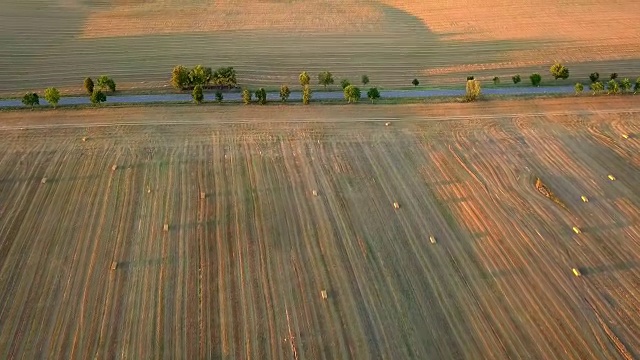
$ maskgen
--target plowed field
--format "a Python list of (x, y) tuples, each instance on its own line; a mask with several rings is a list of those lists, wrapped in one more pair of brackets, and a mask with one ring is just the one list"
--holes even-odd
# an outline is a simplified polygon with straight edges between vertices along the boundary
[[(632, 359), (640, 357), (640, 111), (627, 97), (437, 105), (325, 107), (189, 107), (0, 113), (0, 358), (108, 358), (317, 359), (492, 358)], [(534, 185), (539, 177), (564, 207), (542, 195)]]

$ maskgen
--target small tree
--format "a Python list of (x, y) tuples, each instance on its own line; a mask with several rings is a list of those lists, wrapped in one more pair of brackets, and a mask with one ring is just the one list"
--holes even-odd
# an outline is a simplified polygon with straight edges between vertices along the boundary
[(280, 97), (283, 103), (287, 101), (289, 97), (291, 92), (287, 85), (282, 85), (280, 89)]
[(60, 93), (56, 88), (52, 87), (45, 89), (44, 94), (45, 100), (55, 108), (56, 108), (58, 103), (60, 99), (61, 98)]
[(101, 75), (97, 80), (96, 83), (100, 90), (106, 90), (104, 89), (108, 87), (109, 80), (109, 77), (105, 75)]
[(237, 86), (236, 72), (233, 67), (222, 67), (217, 69), (211, 76), (211, 80), (216, 86), (232, 88)]
[(569, 76), (569, 69), (565, 67), (565, 66), (558, 62), (555, 63), (555, 64), (550, 67), (550, 72), (554, 78), (555, 80), (560, 79), (567, 79)]
[(263, 88), (261, 88), (257, 90), (256, 89), (255, 96), (259, 104), (263, 105), (266, 104), (267, 100), (267, 94), (265, 89)]
[(578, 82), (579, 83), (576, 83), (574, 87), (576, 95), (578, 95), (582, 93), (584, 89), (584, 87), (582, 83)]
[(610, 74), (610, 80), (616, 80), (618, 77), (618, 73), (614, 73), (616, 72)]
[(592, 83), (594, 83), (598, 81), (600, 76), (598, 72), (594, 72), (589, 75), (589, 77)]
[(640, 92), (640, 78), (639, 76), (636, 80), (636, 81), (634, 85), (634, 94), (636, 94), (639, 90)]
[(630, 91), (632, 87), (632, 85), (630, 79), (626, 78), (624, 78), (620, 83), (620, 88), (621, 92), (626, 93)]
[(467, 76), (467, 81), (474, 80), (475, 80), (475, 77), (473, 76)]
[(106, 101), (107, 99), (106, 95), (100, 90), (98, 89), (94, 89), (94, 92), (92, 93), (90, 97), (90, 101), (94, 104), (98, 105), (101, 103)]
[(202, 65), (198, 65), (192, 69), (188, 74), (189, 79), (189, 83), (194, 86), (199, 85), (206, 86), (211, 81), (213, 74), (213, 70), (209, 67), (203, 67)]
[(517, 84), (521, 82), (521, 77), (518, 73), (517, 75), (512, 76), (512, 80), (514, 84)]
[(416, 78), (415, 77), (412, 81), (412, 84), (415, 86), (413, 87), (417, 87), (420, 83), (418, 79)]
[(94, 84), (93, 80), (89, 77), (86, 77), (84, 81), (84, 87), (88, 94), (92, 94), (94, 90)]
[(171, 84), (174, 88), (178, 90), (182, 90), (188, 87), (190, 82), (189, 75), (189, 70), (185, 67), (181, 65), (178, 65), (173, 68), (172, 73)]
[(602, 82), (598, 81), (595, 82), (593, 82), (590, 86), (591, 91), (592, 89), (592, 94), (594, 95), (598, 94), (604, 90), (604, 86)]
[(242, 92), (242, 99), (245, 105), (246, 104), (250, 104), (252, 99), (252, 94), (250, 90), (246, 89), (245, 88)]
[(215, 98), (218, 103), (222, 103), (224, 97), (222, 91), (218, 90), (215, 93)]
[(351, 85), (350, 81), (346, 79), (341, 80), (341, 83), (340, 83), (343, 90), (347, 87)]
[(469, 101), (474, 101), (478, 99), (480, 97), (481, 93), (481, 88), (480, 81), (476, 80), (467, 80), (466, 87), (466, 100)]
[(359, 101), (361, 96), (361, 92), (359, 88), (353, 85), (348, 85), (348, 86), (344, 88), (344, 96), (348, 103), (355, 103)]
[(304, 105), (308, 105), (310, 102), (312, 97), (312, 93), (311, 89), (309, 85), (305, 85), (303, 89), (302, 98), (303, 103)]
[(30, 106), (32, 109), (35, 105), (39, 105), (39, 96), (35, 93), (31, 92), (33, 93), (27, 93), (23, 96), (22, 101), (22, 103), (26, 106)]
[(362, 75), (361, 80), (362, 84), (366, 86), (370, 81), (369, 76), (365, 74), (366, 75)]
[(334, 84), (334, 79), (332, 73), (328, 71), (324, 71), (318, 74), (318, 76), (319, 84), (324, 86), (325, 90), (328, 85), (330, 85)]
[(498, 76), (496, 76), (493, 78), (493, 82), (495, 86), (496, 85), (500, 84), (500, 80)]
[(373, 103), (378, 99), (381, 97), (380, 93), (376, 87), (375, 87), (368, 89), (367, 95), (368, 97), (371, 101)]
[(196, 84), (192, 92), (192, 97), (195, 103), (198, 104), (202, 103), (204, 98), (203, 90), (202, 85), (198, 84), (197, 86)]
[(613, 95), (619, 94), (620, 90), (619, 84), (615, 79), (611, 79), (607, 84), (607, 93), (610, 94), (615, 94)]
[(537, 73), (533, 73), (535, 74), (530, 75), (530, 80), (533, 86), (539, 86), (541, 82), (541, 75)]
[(310, 84), (310, 77), (305, 70), (299, 76), (299, 81), (302, 87), (306, 86)]

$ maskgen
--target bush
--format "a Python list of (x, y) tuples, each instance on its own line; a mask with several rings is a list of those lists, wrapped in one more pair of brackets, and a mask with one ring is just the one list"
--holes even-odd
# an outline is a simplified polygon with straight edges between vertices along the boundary
[(361, 96), (361, 92), (359, 88), (353, 85), (349, 85), (344, 88), (344, 96), (348, 103), (355, 103), (359, 101)]
[(604, 86), (602, 82), (598, 81), (595, 82), (593, 82), (590, 86), (591, 91), (592, 90), (593, 95), (594, 95), (598, 94), (604, 90)]
[(475, 77), (473, 76), (467, 76), (467, 81), (474, 80), (475, 80)]
[(362, 84), (366, 86), (370, 81), (370, 80), (368, 76), (369, 75), (362, 75), (361, 80)]
[(257, 90), (256, 89), (255, 96), (259, 104), (263, 105), (266, 104), (267, 100), (267, 94), (265, 89), (263, 88), (261, 88)]
[(302, 72), (299, 76), (299, 81), (302, 87), (307, 86), (308, 86), (310, 82), (310, 78), (307, 72)]
[(334, 83), (334, 79), (332, 73), (328, 71), (325, 71), (318, 74), (318, 78), (319, 84), (324, 86), (326, 90), (327, 85), (335, 84)]
[(594, 72), (589, 75), (589, 77), (592, 83), (594, 83), (598, 81), (600, 76), (598, 72)]
[(413, 87), (417, 87), (420, 83), (418, 79), (416, 78), (414, 78), (412, 82), (412, 84), (415, 86)]
[(58, 103), (60, 99), (61, 98), (60, 93), (56, 88), (51, 87), (46, 89), (45, 88), (44, 94), (45, 100), (49, 103), (55, 108), (56, 108)]
[(39, 105), (39, 98), (38, 94), (34, 93), (27, 93), (23, 96), (22, 101), (22, 103), (26, 106), (30, 106), (33, 108), (35, 105)]
[(576, 94), (581, 94), (583, 92), (584, 88), (583, 84), (579, 82), (577, 83), (576, 83), (574, 87)]
[(615, 79), (611, 79), (607, 84), (607, 93), (609, 94), (613, 94), (615, 95), (620, 93), (620, 89), (619, 84)]
[(381, 97), (379, 90), (375, 87), (368, 89), (367, 95), (368, 97), (371, 101), (373, 103), (378, 99)]
[(631, 90), (632, 86), (630, 79), (626, 78), (624, 78), (620, 83), (620, 90), (624, 93), (628, 92)]
[(189, 70), (185, 67), (181, 65), (178, 65), (173, 68), (172, 73), (171, 84), (174, 88), (178, 90), (182, 90), (186, 88), (190, 85), (189, 74)]
[(244, 89), (242, 92), (242, 99), (245, 105), (246, 104), (250, 104), (252, 99), (252, 93), (248, 89)]
[(530, 80), (533, 86), (539, 86), (541, 82), (542, 79), (540, 74), (536, 73), (535, 73), (531, 75), (530, 76)]
[(92, 94), (94, 89), (94, 84), (93, 80), (89, 77), (86, 77), (84, 81), (84, 87), (88, 94)]
[(618, 73), (614, 73), (616, 72), (610, 74), (610, 80), (616, 80), (618, 77)]
[(512, 80), (514, 84), (517, 84), (521, 82), (521, 76), (519, 74), (512, 76)]
[(287, 85), (282, 85), (280, 89), (280, 97), (283, 103), (287, 101), (289, 97), (291, 92)]
[(481, 86), (480, 81), (476, 80), (467, 80), (466, 87), (466, 95), (465, 97), (467, 101), (474, 101), (478, 99), (480, 97), (481, 93)]
[(493, 79), (493, 81), (494, 85), (498, 85), (500, 82), (500, 81), (499, 77), (495, 76)]
[(310, 103), (312, 96), (312, 92), (310, 87), (308, 86), (310, 85), (306, 85), (303, 87), (302, 100), (304, 105), (308, 105)]
[(555, 64), (551, 66), (550, 71), (555, 80), (560, 79), (567, 79), (569, 76), (569, 69), (560, 63), (556, 62)]
[(346, 79), (341, 80), (341, 83), (340, 83), (343, 90), (347, 87), (351, 85), (350, 81)]
[(219, 90), (215, 92), (215, 98), (218, 103), (222, 103), (224, 96), (223, 98), (223, 93)]
[(94, 89), (94, 92), (92, 93), (90, 97), (90, 101), (94, 104), (98, 105), (101, 103), (106, 101), (107, 99), (106, 95), (100, 90), (98, 89)]
[(198, 104), (202, 103), (204, 96), (202, 86), (199, 84), (195, 86), (192, 92), (192, 97), (195, 103)]

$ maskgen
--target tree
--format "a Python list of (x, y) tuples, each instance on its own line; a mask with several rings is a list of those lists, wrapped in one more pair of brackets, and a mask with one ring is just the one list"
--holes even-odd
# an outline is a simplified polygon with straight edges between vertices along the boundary
[(223, 98), (223, 93), (219, 90), (215, 92), (215, 98), (218, 103), (222, 103), (224, 96)]
[(611, 79), (607, 84), (607, 93), (616, 95), (617, 94), (620, 92), (620, 88), (619, 84), (615, 79)]
[(211, 80), (216, 86), (232, 88), (237, 86), (237, 77), (236, 79), (237, 73), (233, 67), (219, 67), (212, 75)]
[(291, 92), (287, 85), (282, 85), (280, 89), (280, 97), (283, 103), (287, 101), (289, 97)]
[(521, 77), (518, 73), (517, 75), (512, 76), (512, 80), (514, 84), (517, 84), (521, 82)]
[(416, 78), (415, 77), (412, 81), (412, 84), (415, 86), (413, 87), (417, 87), (420, 83), (418, 79)]
[(263, 88), (261, 88), (257, 90), (256, 89), (255, 96), (259, 104), (263, 105), (266, 104), (267, 100), (267, 94), (265, 89)]
[(353, 85), (348, 85), (348, 86), (344, 88), (344, 96), (348, 103), (355, 103), (359, 101), (361, 96), (361, 92), (359, 88)]
[(493, 79), (493, 81), (494, 85), (498, 85), (500, 82), (500, 81), (499, 77), (495, 76)]
[(584, 87), (582, 83), (579, 82), (575, 84), (574, 88), (577, 95), (582, 93), (584, 89)]
[(530, 80), (533, 86), (539, 86), (541, 82), (541, 75), (537, 73), (533, 73), (535, 74), (530, 75)]
[(101, 103), (106, 101), (107, 99), (106, 95), (100, 90), (98, 89), (94, 89), (94, 92), (92, 93), (90, 97), (90, 101), (94, 104), (98, 105)]
[(310, 87), (308, 84), (304, 86), (302, 96), (302, 100), (304, 105), (308, 105), (310, 103), (312, 96), (312, 92)]
[(351, 85), (350, 81), (348, 79), (344, 79), (340, 81), (342, 82), (340, 83), (343, 90), (347, 87)]
[(604, 90), (604, 86), (602, 82), (598, 81), (595, 82), (593, 82), (590, 86), (591, 91), (592, 90), (593, 95), (594, 95), (598, 94)]
[(473, 76), (467, 76), (467, 81), (474, 80), (475, 80), (475, 77)]
[(332, 73), (328, 71), (324, 71), (318, 74), (318, 76), (319, 84), (324, 86), (326, 90), (327, 85), (331, 85), (334, 84), (334, 79)]
[(592, 83), (594, 83), (598, 81), (599, 80), (599, 76), (600, 76), (598, 72), (593, 72), (595, 73), (591, 73), (589, 77)]
[(35, 93), (31, 92), (33, 93), (27, 93), (23, 96), (22, 101), (22, 103), (26, 106), (31, 106), (32, 108), (36, 105), (39, 105), (39, 96)]
[(567, 79), (569, 76), (569, 69), (565, 67), (565, 66), (558, 62), (555, 63), (555, 64), (550, 67), (550, 72), (554, 78), (555, 80), (560, 79)]
[(96, 82), (97, 86), (102, 90), (105, 90), (109, 81), (109, 77), (105, 75), (99, 76)]
[(362, 84), (366, 86), (370, 81), (369, 76), (365, 74), (366, 75), (362, 75), (361, 80)]
[(245, 105), (246, 104), (250, 104), (252, 99), (252, 94), (250, 90), (246, 89), (245, 88), (242, 92), (242, 99)]
[(45, 100), (55, 108), (56, 108), (58, 103), (60, 99), (61, 98), (60, 93), (56, 88), (52, 87), (45, 89), (44, 94)]
[(623, 93), (629, 92), (631, 90), (632, 86), (630, 79), (626, 78), (624, 78), (620, 83), (620, 88)]
[(206, 86), (210, 82), (213, 75), (211, 67), (203, 67), (202, 65), (198, 65), (190, 71), (188, 75), (189, 79), (189, 83), (194, 86), (197, 85)]
[(173, 68), (172, 72), (171, 83), (174, 88), (178, 90), (183, 90), (189, 86), (190, 81), (189, 74), (189, 70), (185, 67), (181, 65), (178, 65)]
[(371, 101), (373, 103), (378, 99), (381, 97), (380, 93), (376, 87), (372, 87), (374, 88), (370, 88), (367, 93), (367, 96)]
[(618, 73), (614, 73), (616, 72), (610, 74), (610, 80), (616, 80), (618, 77)]
[(473, 79), (475, 80), (467, 80), (466, 87), (466, 100), (469, 101), (474, 101), (478, 99), (480, 97), (481, 93), (481, 86), (480, 81)]
[(195, 103), (198, 104), (202, 103), (204, 99), (204, 97), (202, 85), (199, 84), (195, 86), (192, 92), (192, 97)]
[(305, 70), (299, 76), (299, 81), (302, 87), (307, 86), (308, 86), (310, 82), (310, 77)]
[(640, 92), (640, 78), (639, 76), (636, 80), (636, 81), (634, 85), (634, 94), (636, 94), (639, 90)]
[(94, 89), (94, 84), (93, 80), (89, 77), (86, 77), (84, 81), (84, 87), (88, 94), (92, 94)]

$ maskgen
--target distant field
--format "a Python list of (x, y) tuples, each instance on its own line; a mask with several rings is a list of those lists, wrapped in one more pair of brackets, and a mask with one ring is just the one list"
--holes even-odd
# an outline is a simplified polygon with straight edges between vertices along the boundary
[[(640, 185), (640, 111), (629, 97), (404, 106), (302, 107), (190, 107), (0, 112), (0, 358), (59, 358), (360, 359), (530, 358), (535, 359), (628, 359), (640, 357)], [(533, 184), (539, 176), (565, 205), (564, 209), (538, 192)], [(582, 271), (582, 277), (573, 277), (573, 267)]]
[(350, 1), (320, 0), (239, 2), (230, 0), (210, 1), (156, 0), (152, 1), (8, 0), (0, 13), (0, 96), (20, 94), (26, 90), (41, 90), (47, 86), (58, 86), (67, 92), (80, 90), (83, 77), (110, 73), (123, 89), (167, 86), (170, 70), (176, 63), (191, 66), (200, 63), (215, 66), (235, 66), (239, 72), (241, 85), (260, 85), (297, 84), (297, 74), (304, 69), (314, 74), (325, 69), (333, 71), (337, 79), (348, 78), (356, 82), (364, 72), (371, 76), (372, 85), (388, 87), (408, 87), (414, 77), (421, 78), (423, 86), (458, 83), (471, 73), (484, 80), (500, 75), (505, 83), (515, 73), (546, 72), (554, 60), (564, 61), (572, 71), (571, 83), (595, 70), (605, 74), (615, 71), (622, 77), (640, 77), (640, 26), (635, 18), (640, 11), (638, 2), (631, 0), (610, 1), (592, 0), (577, 5), (558, 1), (395, 1)]

